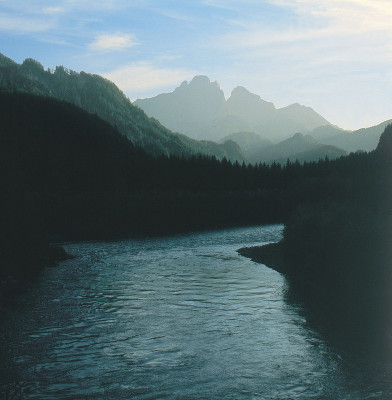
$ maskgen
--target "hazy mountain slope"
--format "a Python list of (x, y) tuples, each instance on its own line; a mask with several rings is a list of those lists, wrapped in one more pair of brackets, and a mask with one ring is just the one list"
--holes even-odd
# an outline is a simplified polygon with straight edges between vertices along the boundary
[(229, 114), (237, 117), (251, 126), (261, 125), (263, 121), (271, 119), (271, 115), (274, 115), (277, 111), (273, 103), (262, 100), (259, 96), (248, 91), (246, 88), (239, 86), (234, 89), (227, 101), (227, 107)]
[(329, 146), (321, 144), (309, 135), (305, 136), (300, 133), (296, 133), (294, 136), (279, 143), (261, 150), (261, 151), (248, 152), (247, 155), (251, 162), (264, 162), (268, 163), (274, 161), (282, 163), (286, 162), (287, 160), (294, 161), (298, 160), (302, 162), (307, 161), (316, 161), (327, 156), (332, 159), (345, 155), (347, 153), (343, 150), (333, 146)]
[(252, 93), (242, 87), (237, 87), (232, 92), (227, 102), (229, 113), (238, 117), (251, 126), (251, 130), (275, 142), (287, 138), (296, 132), (308, 132), (317, 127), (330, 125), (330, 123), (312, 109), (301, 105), (297, 103), (281, 109), (276, 109), (273, 103), (264, 101), (259, 96)]
[[(247, 161), (246, 155), (240, 146), (234, 141), (228, 140), (223, 143), (217, 143), (212, 141), (202, 140), (194, 140), (184, 136), (187, 142), (191, 143), (193, 150), (197, 153), (210, 156), (214, 156), (220, 160), (224, 158), (233, 162), (235, 161), (242, 162)], [(183, 135), (178, 135), (181, 137)]]
[(227, 140), (231, 140), (237, 143), (241, 148), (246, 156), (250, 152), (256, 152), (266, 148), (274, 144), (269, 140), (264, 138), (257, 134), (253, 132), (236, 132), (224, 137), (220, 142), (226, 142)]
[(331, 125), (326, 120), (310, 108), (296, 104), (277, 110), (272, 103), (263, 100), (257, 95), (242, 87), (236, 87), (226, 101), (222, 91), (216, 82), (210, 82), (206, 76), (195, 76), (189, 84), (185, 81), (171, 93), (162, 94), (152, 98), (136, 100), (134, 104), (143, 109), (148, 115), (158, 119), (169, 128), (186, 134), (192, 137), (219, 140), (226, 136), (239, 131), (251, 131), (257, 133), (266, 138), (275, 142), (289, 137), (297, 131), (306, 132), (323, 125)]
[(323, 139), (326, 139), (335, 136), (339, 135), (350, 132), (335, 126), (330, 125), (328, 126), (324, 126), (318, 127), (312, 130), (309, 134), (317, 140), (321, 141), (322, 143)]
[(330, 137), (320, 138), (320, 142), (327, 144), (333, 145), (341, 148), (349, 152), (354, 152), (359, 150), (370, 151), (374, 150), (377, 146), (379, 142), (380, 137), (386, 126), (392, 122), (392, 120), (388, 120), (381, 123), (375, 126), (367, 128), (363, 128), (352, 132), (344, 132)]
[(312, 108), (301, 105), (298, 103), (296, 103), (283, 108), (278, 109), (279, 114), (284, 116), (296, 124), (303, 126), (303, 131), (310, 131), (318, 127), (327, 126), (331, 125), (327, 120), (313, 110)]
[(330, 145), (324, 145), (309, 135), (304, 136), (300, 133), (295, 134), (294, 136), (275, 145), (270, 141), (253, 132), (238, 132), (227, 136), (221, 140), (232, 140), (239, 144), (248, 160), (252, 162), (265, 162), (269, 163), (275, 161), (279, 163), (285, 163), (287, 160), (304, 162), (305, 161), (317, 161), (326, 157), (333, 159), (346, 154), (346, 151)]
[(287, 157), (283, 157), (279, 159), (273, 160), (278, 163), (282, 164), (286, 163), (288, 158), (292, 162), (299, 161), (301, 164), (305, 162), (318, 162), (319, 160), (323, 160), (327, 157), (330, 161), (343, 156), (347, 155), (347, 152), (334, 146), (326, 145), (320, 145), (318, 147), (296, 153), (292, 153)]
[(229, 155), (225, 148), (207, 143), (198, 143), (184, 136), (173, 133), (155, 120), (147, 117), (145, 113), (137, 107), (133, 106), (123, 93), (111, 82), (99, 76), (81, 72), (80, 74), (58, 66), (54, 71), (45, 71), (42, 65), (37, 61), (30, 59), (25, 60), (20, 66), (4, 56), (0, 54), (0, 89), (7, 91), (20, 91), (45, 96), (49, 96), (72, 103), (92, 114), (96, 114), (116, 128), (134, 143), (153, 155), (167, 154), (188, 156), (199, 152), (220, 157), (225, 156), (231, 159), (244, 160), (238, 148), (238, 155), (232, 147)]

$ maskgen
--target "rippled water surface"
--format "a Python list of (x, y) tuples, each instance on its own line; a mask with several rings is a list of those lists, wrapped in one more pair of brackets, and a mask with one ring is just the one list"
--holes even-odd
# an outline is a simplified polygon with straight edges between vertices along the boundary
[(285, 300), (286, 281), (280, 274), (236, 254), (237, 248), (280, 240), (282, 225), (236, 229), (162, 238), (99, 243), (68, 244), (65, 249), (77, 257), (55, 268), (47, 269), (32, 283), (31, 287), (1, 312), (0, 344), (1, 390), (5, 398), (40, 399), (331, 399), (387, 398), (388, 378), (386, 371), (378, 371), (379, 383), (366, 381), (367, 370), (347, 365), (348, 361), (329, 347), (320, 334), (309, 326), (300, 307)]

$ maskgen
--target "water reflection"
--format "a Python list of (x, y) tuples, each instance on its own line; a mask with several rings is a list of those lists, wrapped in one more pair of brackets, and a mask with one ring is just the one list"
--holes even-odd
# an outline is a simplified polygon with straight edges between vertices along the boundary
[(280, 240), (282, 226), (246, 228), (182, 236), (107, 243), (85, 243), (68, 245), (68, 250), (78, 257), (57, 268), (45, 270), (39, 280), (1, 314), (0, 353), (1, 390), (10, 398), (37, 399), (151, 399), (155, 398), (216, 399), (360, 399), (387, 393), (386, 381), (390, 376), (384, 372), (383, 377), (372, 372), (372, 378), (366, 382), (361, 378), (371, 372), (365, 363), (357, 364), (353, 358), (348, 358), (340, 348), (331, 344), (324, 330), (311, 317), (311, 311), (293, 293), (282, 276), (274, 271), (240, 256), (235, 252), (239, 247)]

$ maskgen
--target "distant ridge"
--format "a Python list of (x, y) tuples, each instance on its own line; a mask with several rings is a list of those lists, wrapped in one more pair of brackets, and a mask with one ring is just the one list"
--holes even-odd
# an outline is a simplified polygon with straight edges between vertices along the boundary
[(305, 162), (317, 161), (326, 157), (330, 159), (334, 159), (347, 154), (346, 151), (335, 146), (322, 144), (311, 136), (298, 133), (294, 134), (292, 137), (275, 144), (263, 138), (256, 134), (247, 132), (240, 132), (228, 136), (224, 139), (229, 139), (238, 143), (243, 149), (248, 160), (253, 163), (265, 163), (270, 164), (274, 162), (284, 164), (288, 160), (292, 162), (298, 161), (302, 163)]
[[(170, 129), (181, 132), (193, 138), (214, 140), (223, 143), (227, 140), (232, 140), (241, 147), (247, 160), (251, 162), (284, 162), (288, 160), (315, 161), (326, 156), (332, 159), (351, 152), (374, 150), (385, 127), (390, 121), (386, 121), (376, 126), (351, 132), (332, 124), (311, 108), (297, 103), (278, 109), (271, 103), (241, 86), (235, 87), (227, 101), (217, 82), (211, 82), (207, 76), (195, 76), (189, 83), (185, 81), (171, 93), (164, 93), (152, 98), (135, 100), (134, 104), (141, 108), (150, 116), (155, 118)], [(302, 133), (302, 149), (297, 151), (291, 150), (292, 138), (298, 132)], [(311, 143), (309, 136), (313, 137), (317, 143)], [(282, 142), (288, 140), (287, 144)]]
[[(330, 131), (328, 136), (325, 132), (320, 137), (319, 141), (325, 144), (336, 146), (345, 150), (348, 152), (354, 152), (359, 150), (368, 151), (374, 150), (378, 144), (382, 133), (387, 126), (392, 123), (392, 119), (390, 119), (372, 127), (359, 129), (351, 132), (347, 131)], [(316, 137), (320, 131), (316, 131), (311, 134)]]

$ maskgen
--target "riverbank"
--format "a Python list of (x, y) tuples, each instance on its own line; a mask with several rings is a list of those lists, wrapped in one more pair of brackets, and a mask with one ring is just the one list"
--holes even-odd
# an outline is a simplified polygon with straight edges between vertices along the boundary
[(71, 254), (67, 253), (64, 248), (60, 245), (51, 245), (48, 250), (46, 264), (45, 266), (47, 266), (51, 267), (56, 266), (59, 262), (74, 258), (75, 257)]
[[(387, 255), (380, 255), (367, 258), (363, 257), (364, 262), (359, 262), (354, 253), (340, 254), (341, 258), (327, 268), (322, 259), (317, 263), (309, 264), (309, 255), (304, 252), (299, 253), (295, 259), (289, 257), (284, 242), (280, 242), (258, 246), (241, 248), (236, 251), (241, 255), (266, 266), (284, 275), (288, 283), (286, 295), (286, 301), (291, 304), (300, 304), (309, 323), (316, 329), (324, 333), (331, 342), (342, 346), (342, 348), (353, 347), (360, 351), (362, 347), (372, 348), (372, 351), (392, 351), (390, 343), (390, 333), (392, 324), (390, 284), (391, 276)], [(304, 260), (303, 264), (294, 261), (297, 260)], [(340, 270), (340, 276), (335, 272)], [(312, 269), (306, 266), (313, 265)]]
[(278, 242), (276, 243), (270, 243), (262, 246), (244, 247), (237, 250), (238, 253), (243, 256), (249, 258), (253, 261), (263, 264), (270, 268), (275, 270), (283, 274), (287, 274), (288, 270), (288, 267), (284, 257), (283, 246), (282, 242)]
[(32, 279), (39, 274), (42, 269), (46, 267), (55, 267), (62, 261), (74, 258), (74, 256), (66, 252), (62, 246), (58, 245), (50, 245), (45, 249), (44, 249), (37, 259), (33, 259), (29, 262), (25, 261), (24, 262), (15, 264), (12, 269), (9, 264), (4, 271), (0, 274), (0, 307), (5, 304), (6, 304), (9, 299), (25, 290), (29, 285)]

